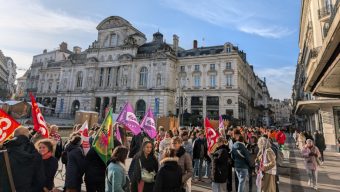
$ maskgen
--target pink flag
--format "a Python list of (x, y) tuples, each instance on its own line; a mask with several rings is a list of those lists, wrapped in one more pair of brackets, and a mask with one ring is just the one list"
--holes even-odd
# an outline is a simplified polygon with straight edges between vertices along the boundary
[(141, 129), (136, 117), (133, 111), (131, 104), (127, 103), (126, 104), (119, 115), (117, 119), (117, 122), (123, 125), (129, 129), (134, 135), (138, 135), (141, 131)]
[(115, 124), (116, 134), (116, 138), (121, 144), (122, 142), (120, 131), (119, 128), (120, 130), (118, 123)]
[(81, 147), (83, 148), (85, 155), (87, 154), (90, 149), (89, 137), (88, 132), (88, 121), (86, 120), (78, 131), (81, 135), (82, 141)]
[(223, 120), (221, 114), (219, 117), (219, 129), (223, 129), (224, 127), (224, 125)]
[(152, 110), (149, 108), (146, 115), (144, 117), (140, 125), (144, 132), (148, 134), (151, 139), (155, 138), (157, 135), (156, 126)]

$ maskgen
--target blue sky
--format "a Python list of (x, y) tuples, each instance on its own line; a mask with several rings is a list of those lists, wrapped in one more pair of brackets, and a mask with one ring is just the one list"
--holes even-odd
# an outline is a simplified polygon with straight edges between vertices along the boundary
[[(57, 48), (62, 41), (66, 41), (70, 48), (77, 45), (85, 49), (97, 38), (96, 26), (105, 18), (112, 15), (117, 15), (126, 19), (147, 36), (148, 40), (151, 40), (152, 34), (158, 30), (164, 34), (167, 42), (172, 42), (172, 35), (177, 34), (180, 38), (180, 46), (187, 49), (192, 47), (192, 40), (197, 39), (200, 46), (223, 45), (226, 41), (237, 45), (247, 53), (248, 62), (253, 65), (256, 73), (261, 77), (266, 77), (271, 96), (275, 98), (289, 98), (291, 94), (291, 89), (295, 71), (295, 66), (299, 52), (298, 41), (300, 1), (292, 0), (281, 1), (277, 0), (174, 0), (104, 0), (98, 1), (70, 0), (18, 0), (14, 1), (0, 0), (0, 48), (6, 56), (11, 56), (20, 68), (27, 69), (31, 64), (33, 55), (40, 54), (44, 48), (51, 50)], [(24, 71), (18, 70), (18, 76), (22, 75)]]

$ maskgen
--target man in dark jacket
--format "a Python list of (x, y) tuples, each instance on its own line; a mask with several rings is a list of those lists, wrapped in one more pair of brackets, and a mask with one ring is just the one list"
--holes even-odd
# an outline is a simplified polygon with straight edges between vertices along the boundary
[(194, 177), (197, 173), (198, 177), (198, 180), (201, 181), (202, 179), (202, 171), (203, 161), (204, 159), (207, 155), (207, 150), (206, 141), (204, 138), (204, 133), (200, 131), (199, 136), (194, 142), (193, 147), (194, 171)]
[(212, 190), (215, 191), (226, 191), (226, 183), (228, 175), (227, 168), (228, 157), (229, 149), (227, 145), (225, 145), (226, 141), (226, 139), (222, 137), (219, 137), (217, 141), (217, 146), (216, 150), (212, 155)]
[(232, 158), (234, 161), (234, 165), (235, 169), (239, 182), (238, 187), (238, 191), (244, 191), (245, 187), (245, 183), (248, 176), (250, 165), (251, 164), (250, 159), (250, 155), (244, 144), (244, 139), (242, 135), (239, 137), (237, 142), (233, 144), (233, 146), (231, 154)]
[(326, 148), (325, 140), (323, 134), (319, 133), (316, 129), (316, 132), (314, 134), (314, 138), (315, 146), (317, 146), (320, 152), (321, 156), (321, 161), (324, 162), (324, 157), (323, 153)]
[(29, 139), (29, 129), (22, 127), (19, 128), (14, 131), (14, 138), (4, 143), (4, 147), (7, 149), (9, 157), (15, 188), (17, 192), (31, 192), (42, 191), (45, 179), (44, 176), (43, 163), (41, 155), (37, 151), (34, 146)]

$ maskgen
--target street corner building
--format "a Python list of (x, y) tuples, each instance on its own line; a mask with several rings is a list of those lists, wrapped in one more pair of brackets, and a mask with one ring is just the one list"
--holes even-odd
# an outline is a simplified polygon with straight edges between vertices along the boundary
[(228, 42), (215, 46), (199, 46), (195, 39), (192, 48), (186, 50), (180, 47), (180, 37), (173, 35), (171, 44), (165, 42), (162, 32), (154, 32), (152, 41), (147, 41), (146, 36), (140, 31), (134, 27), (126, 20), (118, 16), (112, 16), (103, 20), (97, 27), (99, 37), (84, 51), (79, 47), (74, 47), (72, 51), (68, 49), (67, 43), (62, 42), (58, 50), (50, 51), (44, 50), (42, 54), (35, 55), (30, 68), (23, 77), (18, 79), (18, 85), (23, 97), (27, 97), (27, 93), (31, 92), (37, 97), (37, 101), (54, 109), (53, 113), (61, 118), (74, 115), (77, 110), (90, 110), (99, 112), (100, 116), (104, 116), (106, 107), (112, 107), (114, 112), (119, 112), (126, 101), (130, 102), (135, 107), (137, 117), (143, 116), (149, 105), (158, 116), (164, 116), (188, 113), (194, 114), (202, 118), (206, 116), (217, 119), (219, 114), (229, 116), (239, 120), (241, 125), (269, 125), (271, 120), (270, 97), (265, 80), (260, 79), (254, 72), (253, 67), (247, 62), (246, 54), (236, 46)]
[(339, 8), (340, 4), (340, 0), (318, 0), (314, 1), (308, 0), (303, 0), (301, 10), (299, 38), (299, 45), (300, 51), (296, 71), (292, 97), (293, 101), (293, 111), (295, 114), (295, 126), (303, 130), (314, 132), (316, 129), (324, 134), (327, 147), (327, 150), (335, 151), (337, 147), (337, 140), (340, 136), (340, 44), (340, 13)]

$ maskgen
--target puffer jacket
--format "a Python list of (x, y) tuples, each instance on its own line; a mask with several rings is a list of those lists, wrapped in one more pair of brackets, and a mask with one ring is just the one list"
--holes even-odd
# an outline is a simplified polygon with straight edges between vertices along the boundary
[(182, 171), (182, 183), (185, 183), (188, 179), (192, 177), (193, 173), (192, 159), (190, 155), (187, 153), (183, 147), (179, 147), (181, 148), (177, 151), (176, 155), (179, 159), (178, 160), (178, 165), (181, 167)]

